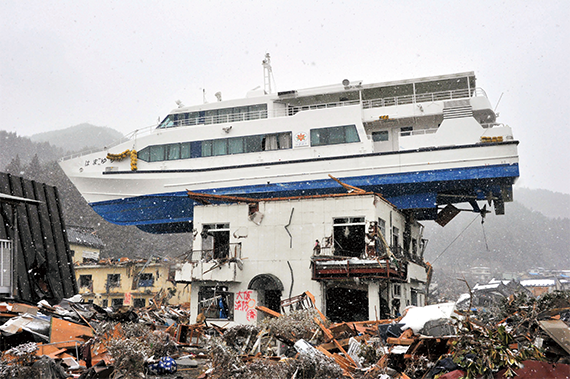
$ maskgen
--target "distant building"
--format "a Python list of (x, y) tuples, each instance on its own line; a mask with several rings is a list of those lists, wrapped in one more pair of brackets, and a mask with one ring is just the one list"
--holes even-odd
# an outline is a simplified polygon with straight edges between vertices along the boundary
[(536, 279), (525, 279), (520, 281), (520, 284), (529, 290), (536, 298), (547, 293), (551, 293), (558, 290), (562, 290), (563, 286), (557, 278), (538, 278)]
[(104, 247), (104, 243), (96, 234), (94, 230), (89, 228), (73, 227), (68, 227), (67, 232), (69, 244), (73, 261), (77, 263), (91, 262), (95, 263), (99, 261), (101, 249)]
[(309, 291), (314, 295), (316, 305), (333, 321), (354, 321), (393, 317), (403, 311), (407, 305), (425, 305), (427, 270), (423, 258), (422, 226), (408, 214), (400, 211), (381, 197), (371, 193), (352, 194), (248, 201), (242, 199), (237, 203), (196, 206), (194, 210), (195, 246), (191, 259), (176, 272), (176, 282), (192, 284), (191, 313), (194, 317), (202, 313), (207, 319), (240, 323), (254, 323), (263, 318), (263, 312), (256, 310), (257, 305), (281, 312), (281, 301)]
[(133, 261), (126, 258), (116, 260), (106, 259), (95, 263), (90, 259), (85, 260), (84, 263), (76, 263), (75, 270), (76, 278), (79, 288), (79, 292), (86, 302), (93, 303), (103, 307), (111, 306), (116, 307), (127, 305), (138, 307), (144, 307), (150, 305), (151, 300), (158, 303), (181, 304), (190, 302), (190, 285), (184, 284), (176, 285), (173, 281), (173, 272), (172, 264), (159, 259), (141, 260)]

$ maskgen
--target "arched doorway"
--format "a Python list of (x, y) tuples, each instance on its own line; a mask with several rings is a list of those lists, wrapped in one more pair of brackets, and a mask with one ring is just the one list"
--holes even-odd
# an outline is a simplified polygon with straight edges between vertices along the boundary
[(280, 305), (282, 292), (284, 289), (282, 282), (279, 278), (272, 274), (260, 274), (252, 278), (248, 285), (248, 289), (257, 291), (258, 304), (280, 313), (281, 312)]

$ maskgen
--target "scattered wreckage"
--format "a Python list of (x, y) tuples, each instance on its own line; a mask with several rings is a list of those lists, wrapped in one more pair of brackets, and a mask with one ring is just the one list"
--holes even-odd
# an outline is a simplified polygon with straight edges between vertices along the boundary
[(492, 314), (488, 312), (458, 311), (455, 302), (408, 308), (401, 317), (395, 319), (332, 323), (315, 307), (309, 292), (284, 300), (280, 313), (260, 306), (256, 309), (267, 316), (256, 325), (235, 325), (228, 327), (198, 317), (199, 323), (189, 324), (190, 316), (187, 307), (156, 303), (147, 308), (110, 310), (77, 301), (79, 297), (65, 300), (55, 306), (43, 301), (36, 306), (18, 303), (0, 303), (2, 354), (0, 365), (0, 378), (25, 377), (32, 375), (50, 379), (69, 378), (138, 378), (147, 375), (159, 376), (177, 373), (177, 377), (213, 379), (224, 378), (352, 378), (356, 379), (423, 378), (433, 379), (518, 377), (523, 378), (557, 378), (570, 376), (570, 291), (548, 294), (536, 299), (524, 293), (506, 297), (496, 304)]

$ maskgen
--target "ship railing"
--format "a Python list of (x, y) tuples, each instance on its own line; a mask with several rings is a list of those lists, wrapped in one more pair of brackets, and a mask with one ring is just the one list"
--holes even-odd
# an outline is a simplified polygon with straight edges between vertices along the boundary
[(469, 89), (463, 89), (451, 90), (428, 93), (407, 95), (366, 100), (363, 100), (362, 104), (364, 109), (380, 107), (392, 106), (425, 102), (433, 102), (437, 101), (457, 99), (482, 96), (486, 97), (485, 93), (481, 88)]
[(260, 110), (258, 111), (253, 111), (247, 112), (218, 115), (204, 116), (200, 117), (177, 120), (173, 123), (172, 127), (188, 126), (203, 125), (218, 124), (234, 122), (255, 120), (268, 118), (268, 114), (267, 110)]
[(360, 100), (348, 100), (344, 101), (325, 103), (321, 103), (304, 105), (294, 106), (290, 106), (286, 109), (278, 110), (274, 113), (274, 117), (292, 116), (297, 113), (301, 111), (315, 110), (322, 109), (334, 108), (348, 106), (356, 105), (360, 104)]

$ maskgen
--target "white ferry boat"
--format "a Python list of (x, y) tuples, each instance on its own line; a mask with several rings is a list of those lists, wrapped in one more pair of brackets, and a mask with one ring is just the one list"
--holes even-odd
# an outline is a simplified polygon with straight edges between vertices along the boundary
[[(417, 219), (436, 219), (447, 204), (470, 203), (473, 211), (479, 211), (477, 200), (493, 201), (496, 214), (504, 213), (504, 201), (512, 201), (512, 186), (519, 175), (517, 145), (510, 127), (497, 123), (495, 113), (484, 91), (477, 87), (474, 72), (454, 74), (371, 84), (346, 80), (335, 85), (271, 93), (267, 80), (265, 88), (249, 92), (243, 99), (220, 101), (192, 106), (179, 105), (158, 126), (133, 133), (128, 140), (103, 151), (62, 159), (59, 164), (93, 209), (106, 220), (120, 225), (134, 225), (148, 232), (191, 232), (194, 201), (188, 197), (187, 191), (224, 195), (261, 198), (345, 192), (344, 188), (330, 179), (331, 175), (352, 186), (379, 193), (399, 208), (411, 210)], [(267, 59), (264, 63), (266, 79), (271, 70)]]

